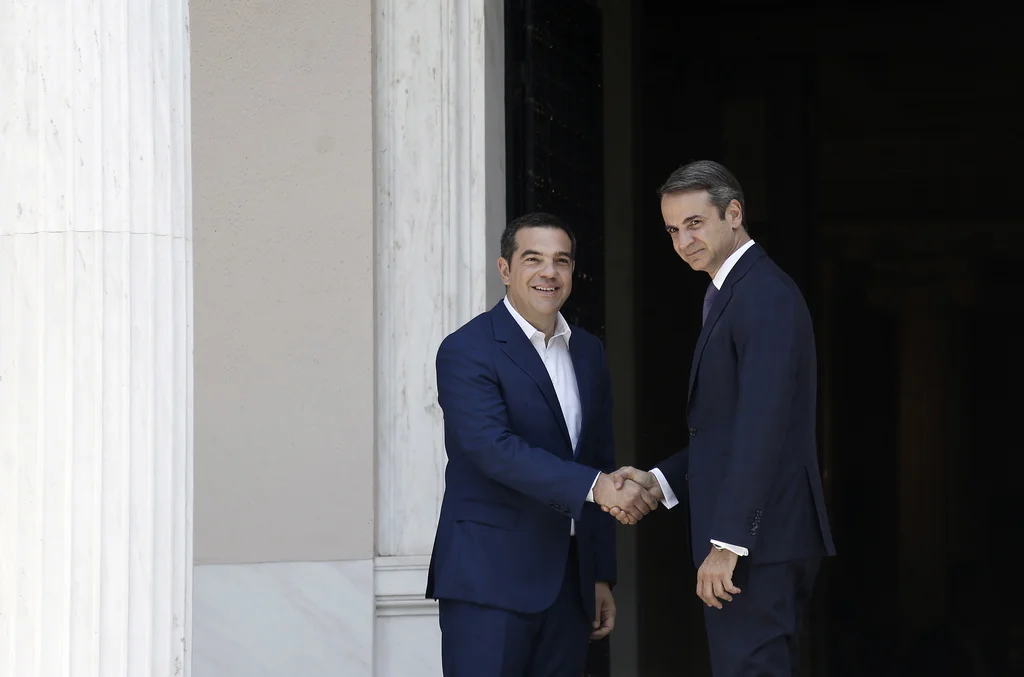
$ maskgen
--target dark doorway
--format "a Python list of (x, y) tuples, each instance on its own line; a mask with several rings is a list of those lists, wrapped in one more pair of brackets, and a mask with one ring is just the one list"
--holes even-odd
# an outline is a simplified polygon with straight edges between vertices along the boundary
[[(801, 286), (814, 314), (819, 353), (821, 462), (839, 557), (826, 561), (818, 584), (805, 644), (804, 674), (831, 677), (927, 675), (964, 677), (1024, 674), (1024, 625), (1012, 551), (1024, 535), (1017, 485), (1024, 461), (1015, 427), (1024, 372), (1020, 335), (1024, 217), (1015, 204), (1024, 139), (1017, 103), (1024, 78), (1024, 54), (1014, 41), (1001, 40), (987, 15), (940, 12), (916, 3), (822, 9), (777, 3), (586, 2), (567, 3), (587, 10), (589, 30), (553, 11), (543, 17), (548, 35), (570, 37), (547, 48), (562, 54), (583, 37), (584, 52), (550, 66), (563, 92), (574, 92), (575, 114), (592, 101), (594, 52), (603, 50), (593, 12), (628, 16), (631, 126), (608, 127), (608, 112), (625, 90), (605, 91), (603, 126), (591, 135), (599, 155), (628, 136), (628, 163), (604, 163), (600, 182), (584, 167), (585, 184), (629, 197), (628, 218), (609, 219), (606, 194), (579, 190), (568, 177), (551, 182), (551, 192), (574, 197), (562, 207), (583, 241), (630, 243), (630, 258), (614, 266), (607, 247), (596, 283), (607, 297), (627, 283), (632, 307), (628, 342), (607, 342), (609, 353), (628, 350), (629, 397), (616, 402), (636, 423), (618, 445), (629, 461), (648, 468), (686, 441), (684, 393), (706, 279), (691, 271), (669, 248), (654, 190), (673, 168), (691, 159), (708, 158), (725, 162), (745, 185), (751, 234)], [(683, 538), (684, 509), (652, 514), (635, 531), (635, 673), (640, 676), (709, 675), (700, 604), (693, 594), (694, 571)], [(512, 127), (530, 105), (528, 96), (509, 95), (509, 196), (523, 196), (539, 169), (538, 152), (572, 167), (585, 157), (536, 130)], [(616, 312), (599, 312), (595, 286), (579, 300), (576, 320), (604, 335), (617, 327)], [(538, 71), (521, 67), (529, 52), (509, 37), (510, 80), (527, 93)], [(525, 30), (514, 12), (507, 14), (507, 37)], [(510, 213), (543, 204), (510, 198)], [(507, 7), (530, 7), (528, 0), (507, 0)], [(586, 75), (566, 66), (587, 62)]]
[(603, 338), (604, 318), (604, 221), (600, 198), (603, 188), (602, 154), (603, 150), (601, 12), (597, 0), (510, 0), (505, 4), (506, 32), (506, 152), (508, 213), (513, 216), (536, 211), (554, 213), (568, 222), (577, 234), (578, 246), (573, 292), (563, 311), (568, 321), (585, 327)]

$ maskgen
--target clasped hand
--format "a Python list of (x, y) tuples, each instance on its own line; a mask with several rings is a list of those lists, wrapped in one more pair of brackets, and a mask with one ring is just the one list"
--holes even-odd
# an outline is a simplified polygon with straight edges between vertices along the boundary
[(602, 510), (609, 513), (622, 524), (634, 525), (645, 515), (657, 508), (659, 501), (665, 497), (654, 474), (626, 466), (609, 475), (602, 472), (594, 488), (594, 500), (601, 506)]

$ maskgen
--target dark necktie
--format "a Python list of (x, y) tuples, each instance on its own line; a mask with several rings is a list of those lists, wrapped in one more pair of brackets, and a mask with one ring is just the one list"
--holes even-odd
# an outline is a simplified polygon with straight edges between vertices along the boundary
[(712, 281), (709, 285), (705, 294), (703, 305), (702, 325), (706, 321), (708, 314), (719, 291)]

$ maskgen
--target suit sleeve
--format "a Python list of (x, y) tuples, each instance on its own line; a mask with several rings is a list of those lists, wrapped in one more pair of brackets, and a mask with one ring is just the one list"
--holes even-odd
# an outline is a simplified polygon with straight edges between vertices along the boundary
[(456, 450), (461, 453), (487, 476), (498, 482), (579, 520), (586, 497), (594, 481), (595, 470), (560, 458), (544, 449), (531, 445), (511, 431), (506, 405), (493, 368), (482, 351), (469, 349), (460, 350), (450, 338), (441, 343), (436, 362), (438, 400), (444, 415), (446, 445), (450, 453)]
[[(613, 402), (610, 377), (603, 347), (601, 346), (600, 354), (599, 409), (596, 420), (599, 427), (597, 437), (596, 458), (599, 470), (611, 474), (616, 468), (613, 423)], [(595, 580), (608, 582), (613, 585), (617, 581), (615, 519), (593, 504), (588, 507), (591, 519), (595, 520), (594, 541)]]
[(797, 333), (802, 321), (797, 298), (788, 289), (780, 288), (763, 293), (744, 310), (744, 320), (738, 323), (735, 335), (739, 378), (735, 428), (728, 470), (720, 491), (711, 526), (710, 538), (754, 550), (756, 528), (772, 486), (777, 477), (784, 443), (785, 429), (797, 386), (796, 359), (801, 346), (797, 342)]
[(688, 447), (684, 447), (683, 449), (670, 456), (658, 464), (657, 468), (661, 471), (670, 486), (672, 491), (680, 502), (684, 501), (688, 490)]

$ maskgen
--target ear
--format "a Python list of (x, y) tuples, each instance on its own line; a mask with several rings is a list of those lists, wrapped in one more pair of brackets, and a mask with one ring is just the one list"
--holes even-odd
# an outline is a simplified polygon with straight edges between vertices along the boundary
[(507, 260), (500, 256), (497, 262), (498, 270), (504, 285), (509, 287), (510, 283), (510, 266)]
[(726, 217), (733, 229), (739, 228), (742, 225), (743, 219), (742, 207), (738, 201), (734, 199), (729, 204), (726, 211)]

